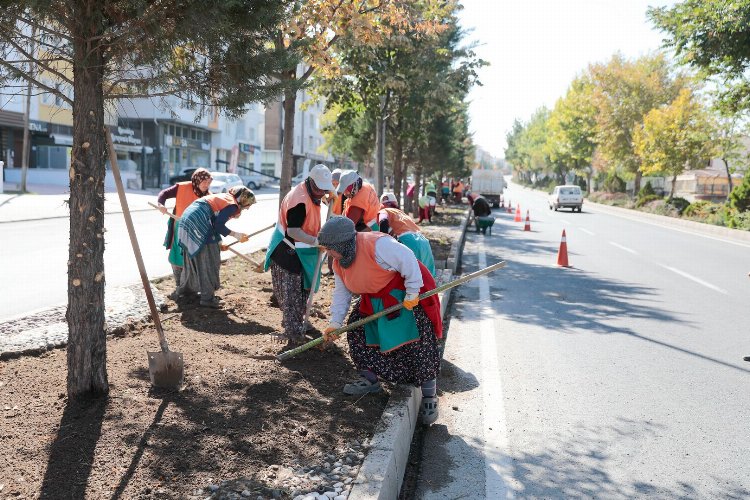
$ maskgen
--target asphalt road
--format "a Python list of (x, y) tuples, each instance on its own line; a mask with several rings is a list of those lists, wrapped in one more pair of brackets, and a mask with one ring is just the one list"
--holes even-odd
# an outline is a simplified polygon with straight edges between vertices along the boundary
[[(530, 211), (532, 232), (523, 232), (523, 223), (513, 223), (511, 215), (499, 214), (491, 237), (469, 233), (464, 254), (465, 273), (501, 259), (508, 261), (506, 269), (461, 287), (454, 307), (440, 388), (443, 392), (440, 421), (426, 432), (417, 498), (744, 498), (750, 497), (750, 428), (747, 417), (750, 406), (750, 364), (741, 359), (750, 352), (747, 322), (750, 287), (750, 246), (599, 212), (585, 206), (582, 214), (548, 211), (545, 197), (513, 186), (505, 196)], [(562, 229), (566, 229), (570, 269), (555, 266)]]
[[(69, 222), (67, 218), (56, 218), (3, 224), (3, 258), (0, 283), (0, 295), (10, 299), (0, 301), (0, 321), (67, 303), (67, 267), (69, 232)], [(105, 276), (107, 287), (126, 285), (140, 282), (140, 277), (122, 213), (106, 213), (105, 218)], [(163, 245), (166, 228), (166, 217), (155, 210), (132, 211), (132, 216), (140, 248), (149, 278), (171, 275), (171, 268), (167, 260), (167, 252)], [(231, 221), (227, 226), (238, 231), (251, 233), (276, 222), (278, 211), (278, 190), (262, 190), (258, 196), (258, 202), (239, 218)], [(242, 253), (249, 253), (266, 246), (271, 234), (270, 229), (245, 243), (232, 246)], [(230, 251), (222, 255), (231, 256)], [(144, 207), (129, 207), (133, 209)]]

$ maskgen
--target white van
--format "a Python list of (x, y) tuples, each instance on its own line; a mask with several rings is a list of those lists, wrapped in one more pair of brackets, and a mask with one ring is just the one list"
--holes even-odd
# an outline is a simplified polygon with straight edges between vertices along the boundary
[(580, 187), (576, 185), (560, 185), (555, 187), (553, 191), (549, 196), (548, 201), (549, 209), (557, 211), (560, 208), (571, 208), (573, 212), (577, 209), (581, 213), (583, 201), (583, 195)]

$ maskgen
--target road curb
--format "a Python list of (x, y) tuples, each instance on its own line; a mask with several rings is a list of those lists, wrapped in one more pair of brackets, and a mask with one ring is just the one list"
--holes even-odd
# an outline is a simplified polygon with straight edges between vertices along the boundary
[[(348, 500), (391, 500), (398, 497), (403, 481), (412, 439), (419, 417), (419, 411), (422, 399), (421, 388), (401, 385), (395, 388), (370, 441), (371, 447), (361, 466), (349, 495)], [(471, 211), (467, 210), (466, 216), (461, 225), (459, 238), (452, 243), (450, 253), (453, 257), (447, 259), (447, 272), (441, 277), (441, 281), (446, 278), (450, 279), (458, 274), (460, 269), (462, 253)], [(451, 295), (452, 288), (440, 294), (441, 308), (441, 316), (445, 320)]]

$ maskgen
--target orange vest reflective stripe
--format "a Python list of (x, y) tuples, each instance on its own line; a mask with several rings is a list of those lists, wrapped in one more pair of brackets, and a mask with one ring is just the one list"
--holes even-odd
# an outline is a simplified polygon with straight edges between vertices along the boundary
[(307, 190), (305, 182), (302, 182), (293, 188), (284, 198), (281, 204), (279, 215), (279, 222), (284, 233), (286, 233), (287, 226), (287, 214), (289, 210), (301, 203), (305, 204), (306, 216), (301, 228), (305, 233), (313, 237), (317, 237), (321, 227), (320, 212), (320, 207), (314, 203)]
[(213, 212), (215, 213), (219, 212), (223, 209), (230, 205), (237, 205), (237, 203), (232, 195), (228, 193), (222, 193), (218, 194), (212, 194), (205, 197), (206, 201), (211, 207)]
[(193, 190), (191, 180), (177, 183), (178, 190), (177, 188), (176, 202), (174, 212), (176, 216), (180, 217), (186, 208), (194, 201), (199, 198), (198, 197)]
[(420, 231), (419, 226), (414, 222), (412, 218), (401, 210), (395, 208), (387, 207), (380, 210), (387, 214), (389, 224), (392, 230), (393, 235), (397, 237), (407, 232), (412, 232), (419, 233)]
[(360, 207), (363, 211), (363, 222), (368, 226), (377, 221), (377, 216), (381, 205), (374, 187), (368, 183), (363, 182), (362, 186), (355, 196), (349, 199), (345, 209), (344, 215), (348, 216), (349, 210), (353, 207)]
[(356, 294), (373, 293), (380, 292), (393, 278), (396, 271), (388, 271), (382, 268), (375, 260), (375, 246), (377, 239), (390, 236), (379, 232), (361, 232), (356, 234), (356, 255), (351, 265), (347, 268), (342, 268), (338, 260), (334, 260), (334, 270), (340, 277), (349, 291)]

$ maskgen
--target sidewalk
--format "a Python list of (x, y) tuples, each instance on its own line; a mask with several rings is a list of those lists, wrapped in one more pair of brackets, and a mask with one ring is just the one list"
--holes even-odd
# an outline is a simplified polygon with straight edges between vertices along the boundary
[[(70, 197), (69, 188), (65, 186), (38, 184), (27, 184), (28, 193), (19, 194), (17, 184), (4, 182), (4, 193), (0, 194), (0, 223), (68, 217), (69, 212), (67, 203)], [(147, 204), (148, 201), (155, 202), (158, 191), (146, 191), (126, 190), (126, 197), (131, 211), (137, 211), (152, 210)], [(105, 213), (121, 213), (122, 211), (118, 195), (115, 191), (105, 191)]]

